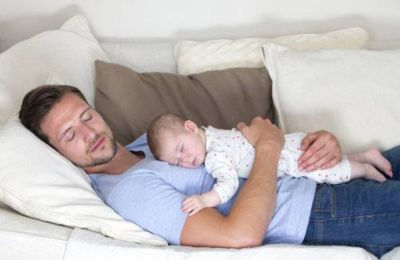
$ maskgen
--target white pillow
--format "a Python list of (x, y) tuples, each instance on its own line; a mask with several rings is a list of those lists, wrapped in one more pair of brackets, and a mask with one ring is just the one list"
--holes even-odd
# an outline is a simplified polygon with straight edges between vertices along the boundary
[(149, 233), (132, 223), (125, 220), (103, 203), (91, 187), (89, 178), (83, 170), (77, 167), (35, 136), (16, 119), (11, 119), (0, 131), (0, 200), (24, 215), (59, 224), (75, 227), (86, 228), (114, 238), (145, 244), (158, 245), (166, 245), (165, 240)]
[(181, 41), (177, 43), (174, 50), (178, 73), (187, 75), (212, 70), (219, 70), (237, 67), (263, 67), (261, 48), (263, 44), (270, 43), (275, 43), (287, 46), (294, 49), (299, 49), (346, 48), (362, 48), (367, 44), (368, 38), (368, 34), (363, 28), (354, 28), (344, 29), (321, 34), (304, 34), (284, 36), (273, 38), (258, 39), (254, 38), (231, 40), (226, 39), (206, 41)]
[(389, 148), (400, 143), (400, 136), (398, 132), (400, 128), (400, 72), (400, 50), (382, 51), (354, 50), (334, 50), (296, 51), (272, 44), (262, 46), (265, 53), (265, 62), (273, 83), (272, 91), (273, 95), (273, 101), (277, 110), (280, 126), (288, 133), (297, 131), (310, 132), (322, 129), (329, 130), (337, 136), (345, 152), (359, 151), (374, 147), (385, 149)]
[[(155, 245), (167, 245), (166, 240), (145, 231), (136, 225), (123, 219), (103, 202), (92, 189), (88, 176), (80, 169), (76, 167), (50, 147), (41, 141), (14, 119), (0, 129), (0, 200), (21, 213), (39, 219), (68, 226), (86, 228), (114, 238), (140, 243)], [(11, 116), (19, 111), (21, 102), (26, 92), (42, 84), (70, 84), (79, 87), (87, 97), (90, 103), (94, 104), (94, 63), (96, 59), (108, 60), (106, 55), (99, 46), (89, 29), (86, 19), (82, 16), (75, 16), (64, 24), (60, 30), (45, 32), (31, 38), (16, 45), (0, 55), (0, 126)]]
[(85, 18), (81, 15), (77, 15), (69, 20), (58, 30), (44, 32), (24, 41), (18, 43), (4, 52), (0, 54), (0, 127), (4, 124), (9, 117), (16, 115), (19, 110), (23, 97), (27, 92), (36, 87), (44, 84), (50, 75), (55, 74), (62, 75), (66, 85), (67, 84), (78, 86), (87, 98), (90, 104), (94, 104), (94, 61), (98, 59), (108, 61), (108, 58), (92, 34)]

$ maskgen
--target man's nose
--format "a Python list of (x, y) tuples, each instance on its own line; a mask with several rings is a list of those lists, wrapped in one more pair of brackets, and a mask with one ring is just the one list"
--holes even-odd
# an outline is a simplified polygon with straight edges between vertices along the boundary
[(95, 130), (91, 127), (86, 125), (82, 125), (81, 129), (84, 139), (89, 142), (95, 139), (96, 135), (96, 134)]

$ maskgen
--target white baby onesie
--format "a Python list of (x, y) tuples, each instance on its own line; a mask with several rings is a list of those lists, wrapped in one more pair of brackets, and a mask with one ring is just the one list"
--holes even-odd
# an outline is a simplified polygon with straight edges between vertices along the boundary
[[(205, 166), (207, 171), (216, 179), (216, 183), (213, 188), (219, 195), (221, 199), (221, 203), (228, 201), (235, 193), (238, 187), (238, 177), (247, 178), (251, 170), (254, 160), (255, 152), (254, 148), (237, 129), (225, 130), (219, 129), (209, 126), (204, 128), (206, 136), (206, 151)], [(324, 170), (316, 170), (308, 173), (300, 171), (297, 163), (298, 159), (303, 152), (300, 150), (301, 142), (305, 135), (304, 133), (292, 133), (285, 136), (285, 140), (278, 164), (278, 177), (289, 175), (296, 177), (305, 177), (313, 179), (319, 183), (329, 183), (334, 184), (346, 182), (350, 180), (351, 170), (349, 161), (345, 158), (338, 164), (334, 167)]]

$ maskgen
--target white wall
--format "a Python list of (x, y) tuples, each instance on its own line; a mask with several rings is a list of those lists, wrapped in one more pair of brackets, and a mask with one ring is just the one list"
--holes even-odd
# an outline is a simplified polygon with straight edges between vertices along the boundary
[(304, 0), (300, 1), (290, 0), (40, 0), (0, 0), (0, 52), (19, 41), (44, 30), (57, 28), (68, 18), (77, 13), (85, 14), (96, 36), (102, 40), (150, 40), (158, 39), (163, 40), (190, 39), (207, 39), (225, 37), (235, 38), (242, 37), (272, 36), (292, 33), (319, 32), (353, 26), (362, 26), (370, 32), (372, 40), (400, 39), (400, 0), (325, 0)]

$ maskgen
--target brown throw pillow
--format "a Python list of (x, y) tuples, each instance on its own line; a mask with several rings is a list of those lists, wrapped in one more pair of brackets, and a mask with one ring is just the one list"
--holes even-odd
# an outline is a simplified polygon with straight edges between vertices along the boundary
[(96, 86), (95, 105), (97, 110), (104, 118), (111, 128), (117, 140), (123, 145), (131, 142), (145, 132), (151, 121), (160, 114), (168, 112), (177, 114), (192, 120), (200, 125), (211, 125), (215, 127), (228, 129), (236, 126), (239, 121), (247, 122), (256, 116), (273, 119), (271, 91), (271, 81), (265, 68), (237, 68), (218, 71), (211, 71), (187, 76), (164, 73), (139, 73), (121, 65), (96, 60)]

